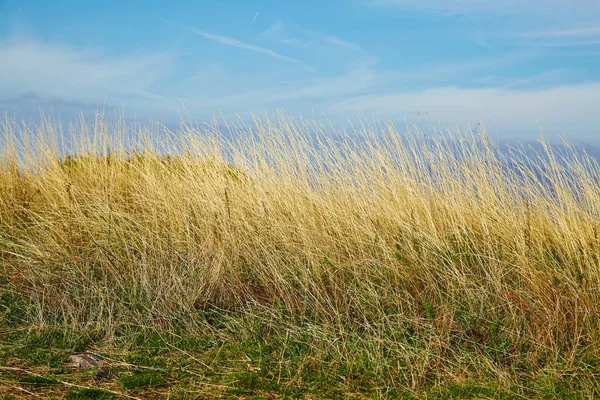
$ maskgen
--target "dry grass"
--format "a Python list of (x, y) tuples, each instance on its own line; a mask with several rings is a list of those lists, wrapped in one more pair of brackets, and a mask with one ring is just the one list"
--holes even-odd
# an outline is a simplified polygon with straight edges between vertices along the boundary
[(99, 118), (93, 126), (79, 125), (63, 136), (49, 122), (33, 128), (5, 120), (0, 158), (0, 273), (14, 291), (28, 299), (27, 320), (34, 326), (58, 323), (115, 335), (122, 326), (142, 326), (164, 331), (203, 329), (208, 309), (273, 319), (292, 332), (307, 324), (314, 341), (313, 355), (331, 346), (349, 363), (354, 356), (368, 361), (386, 384), (403, 381), (416, 389), (434, 372), (439, 379), (458, 383), (473, 376), (496, 376), (500, 382), (518, 384), (518, 370), (583, 371), (582, 364), (594, 363), (599, 352), (600, 270), (599, 258), (600, 168), (595, 160), (568, 147), (562, 156), (547, 146), (536, 155), (516, 149), (509, 157), (482, 133), (448, 134), (424, 140), (417, 132), (398, 133), (393, 127), (367, 123), (348, 135), (331, 136), (320, 124), (280, 116), (277, 121), (257, 120), (252, 128), (241, 123), (228, 127), (235, 134), (224, 136), (215, 129), (183, 127), (177, 134), (157, 126), (148, 129), (106, 124)]

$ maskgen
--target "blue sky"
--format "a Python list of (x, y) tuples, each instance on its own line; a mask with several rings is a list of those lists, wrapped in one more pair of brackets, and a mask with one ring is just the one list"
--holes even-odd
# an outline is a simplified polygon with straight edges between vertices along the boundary
[(466, 0), (230, 1), (136, 1), (0, 0), (0, 109), (26, 118), (50, 107), (59, 114), (69, 116), (80, 110), (88, 113), (99, 107), (125, 109), (125, 115), (176, 123), (183, 113), (194, 120), (203, 121), (218, 113), (228, 118), (283, 109), (294, 115), (325, 117), (338, 124), (360, 113), (384, 120), (460, 127), (483, 120), (489, 131), (504, 137), (537, 137), (539, 124), (547, 135), (563, 133), (570, 138), (599, 140), (600, 128), (600, 0)]

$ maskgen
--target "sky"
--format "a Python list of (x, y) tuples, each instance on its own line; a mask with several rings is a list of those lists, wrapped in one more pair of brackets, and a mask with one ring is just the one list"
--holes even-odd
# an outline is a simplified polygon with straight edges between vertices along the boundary
[(172, 123), (184, 118), (194, 121), (208, 120), (216, 115), (224, 119), (245, 118), (283, 110), (295, 116), (324, 118), (336, 125), (359, 116), (387, 121), (458, 129), (483, 122), (489, 133), (506, 138), (535, 138), (542, 132), (549, 136), (561, 134), (576, 140), (600, 141), (600, 0), (357, 0), (251, 1), (215, 0), (189, 1), (130, 0), (126, 1), (0, 0), (0, 111), (26, 119), (48, 110), (68, 119), (80, 112), (118, 109), (128, 117)]

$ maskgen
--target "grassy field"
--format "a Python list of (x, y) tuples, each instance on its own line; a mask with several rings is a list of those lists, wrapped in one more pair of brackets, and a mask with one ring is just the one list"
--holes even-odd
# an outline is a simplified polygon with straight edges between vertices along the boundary
[[(241, 122), (221, 128), (184, 126), (176, 133), (158, 125), (134, 127), (121, 123), (79, 123), (63, 133), (46, 121), (30, 127), (5, 119), (0, 138), (0, 395), (9, 398), (229, 398), (592, 398), (600, 396), (597, 368), (600, 364), (600, 165), (593, 159), (567, 145), (557, 152), (543, 142), (543, 151), (535, 154), (522, 148), (504, 152), (481, 131), (425, 137), (417, 132), (369, 122), (336, 136), (314, 121), (295, 121), (281, 114), (275, 121), (256, 119), (251, 127)], [(100, 363), (92, 368), (73, 368), (68, 357), (83, 351)], [(108, 376), (94, 379), (101, 367)]]

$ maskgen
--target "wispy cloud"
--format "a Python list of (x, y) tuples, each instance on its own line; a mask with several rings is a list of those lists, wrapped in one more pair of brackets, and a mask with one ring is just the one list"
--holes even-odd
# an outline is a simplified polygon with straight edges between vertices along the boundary
[(314, 71), (315, 69), (301, 61), (284, 55), (270, 49), (249, 44), (230, 37), (214, 34), (194, 28), (189, 28), (190, 31), (195, 34), (225, 45), (240, 48), (254, 52), (259, 53), (275, 58), (279, 59), (302, 66), (309, 70)]
[(386, 74), (376, 72), (370, 64), (359, 64), (343, 73), (331, 76), (299, 79), (280, 83), (269, 82), (255, 89), (239, 90), (240, 85), (230, 86), (230, 91), (226, 92), (222, 90), (209, 98), (187, 97), (186, 104), (192, 108), (201, 110), (212, 109), (219, 109), (228, 112), (259, 112), (267, 108), (286, 108), (291, 110), (300, 107), (321, 107), (324, 103), (338, 100), (344, 96), (352, 94), (358, 94), (365, 90), (369, 90), (379, 85), (383, 85), (387, 78)]
[(394, 88), (421, 85), (425, 82), (429, 85), (434, 84), (441, 85), (459, 76), (471, 77), (479, 71), (486, 71), (493, 67), (512, 65), (520, 63), (525, 57), (532, 57), (532, 52), (510, 54), (465, 63), (436, 65), (432, 67), (402, 69), (383, 69), (377, 66), (377, 58), (370, 58), (357, 62), (343, 72), (332, 76), (304, 79), (255, 90), (238, 91), (213, 97), (198, 106), (203, 107), (208, 107), (212, 106), (225, 108), (230, 107), (242, 109), (245, 104), (252, 104), (256, 106), (268, 106), (281, 107), (287, 104), (298, 103), (305, 101), (315, 101), (315, 106), (319, 106), (319, 101), (336, 102), (347, 96), (381, 92)]
[(519, 44), (530, 46), (537, 47), (551, 47), (555, 48), (564, 47), (586, 47), (590, 46), (592, 47), (596, 46), (600, 46), (600, 39), (586, 39), (582, 40), (564, 40), (556, 41), (558, 40), (546, 41), (535, 41), (523, 42)]
[(561, 80), (572, 76), (573, 71), (567, 68), (557, 68), (551, 70), (545, 71), (528, 77), (517, 79), (510, 80), (503, 86), (506, 88), (517, 88), (534, 84), (538, 85), (548, 83), (553, 83), (555, 84)]
[(110, 115), (112, 111), (118, 110), (118, 107), (109, 104), (86, 102), (55, 96), (44, 95), (33, 92), (29, 92), (18, 96), (4, 99), (0, 99), (0, 114), (8, 113), (8, 114), (27, 121), (33, 120), (34, 121), (38, 120), (42, 114), (53, 117), (59, 117), (65, 121), (76, 119), (82, 116), (88, 116), (93, 115), (97, 112), (106, 112), (106, 115)]
[(339, 47), (351, 50), (358, 51), (363, 51), (363, 49), (357, 45), (353, 43), (344, 40), (338, 37), (330, 35), (324, 35), (323, 37), (325, 42)]
[(425, 65), (421, 67), (408, 70), (400, 71), (400, 75), (408, 79), (436, 82), (445, 81), (449, 79), (455, 80), (460, 77), (465, 77), (472, 76), (481, 71), (491, 71), (521, 64), (534, 59), (541, 53), (530, 49), (529, 51), (516, 51), (491, 57), (467, 60), (463, 62), (451, 63), (447, 62), (430, 65)]
[(285, 27), (286, 24), (282, 21), (276, 21), (270, 25), (267, 29), (260, 34), (261, 37), (266, 38), (277, 41), (282, 44), (287, 45), (294, 45), (309, 46), (311, 42), (308, 42), (297, 37), (294, 37), (287, 33)]
[(595, 26), (573, 27), (567, 28), (553, 29), (522, 33), (518, 36), (523, 40), (520, 44), (528, 46), (549, 47), (591, 47), (600, 46), (600, 26)]
[(578, 0), (575, 6), (571, 0), (497, 0), (493, 1), (477, 0), (365, 0), (366, 4), (372, 6), (387, 6), (437, 12), (445, 14), (488, 13), (512, 14), (529, 13), (550, 13), (557, 14), (566, 13), (572, 15), (596, 13), (600, 10), (600, 3), (596, 0)]
[(531, 38), (586, 38), (600, 36), (600, 26), (589, 26), (585, 27), (581, 27), (549, 30), (525, 33), (521, 36)]
[(98, 101), (107, 97), (115, 101), (124, 96), (139, 96), (147, 98), (152, 89), (148, 88), (171, 70), (176, 57), (174, 53), (160, 52), (131, 55), (109, 56), (99, 51), (82, 50), (72, 46), (46, 42), (29, 38), (12, 38), (0, 41), (0, 77), (0, 92), (6, 97), (20, 95), (27, 92), (34, 92), (69, 98)]
[(577, 47), (600, 46), (600, 25), (594, 26), (572, 27), (526, 32), (519, 35), (519, 38), (526, 40), (519, 44), (530, 46), (549, 47)]
[[(418, 112), (427, 113), (442, 126), (451, 128), (484, 120), (489, 130), (498, 131), (505, 137), (520, 138), (535, 138), (538, 134), (536, 118), (540, 121), (548, 134), (565, 133), (574, 138), (589, 137), (594, 134), (599, 134), (600, 117), (594, 108), (600, 95), (600, 81), (581, 84), (557, 85), (543, 88), (534, 87), (525, 79), (507, 84), (493, 82), (495, 86), (476, 88), (443, 84), (429, 88), (402, 89), (402, 78), (407, 82), (412, 80), (411, 74), (400, 76), (394, 72), (381, 72), (365, 64), (338, 76), (304, 80), (264, 89), (245, 91), (214, 97), (207, 101), (190, 98), (190, 109), (221, 109), (228, 115), (250, 112), (258, 113), (283, 107), (291, 112), (310, 112), (315, 109), (327, 115), (331, 121), (341, 122), (360, 113), (368, 116), (399, 121), (415, 119)], [(536, 77), (536, 81), (554, 81), (555, 75), (568, 71), (549, 71)]]
[(306, 45), (302, 41), (296, 38), (288, 38), (284, 39), (282, 39), (279, 41), (283, 44), (290, 45)]
[(250, 24), (251, 25), (253, 25), (256, 21), (260, 13), (258, 12), (257, 11), (253, 18)]
[(599, 134), (600, 117), (595, 110), (597, 100), (600, 96), (600, 83), (591, 83), (557, 86), (545, 89), (516, 90), (505, 88), (487, 88), (475, 89), (452, 86), (428, 89), (356, 96), (335, 103), (329, 107), (329, 113), (340, 113), (344, 114), (364, 112), (368, 115), (383, 118), (397, 119), (420, 112), (427, 112), (443, 123), (454, 125), (463, 125), (468, 122), (476, 122), (482, 118), (490, 130), (500, 129), (504, 135), (511, 136), (528, 134), (532, 136), (537, 135), (536, 118), (551, 129), (551, 133), (568, 133), (570, 137), (583, 137), (592, 134)]
[(348, 50), (365, 52), (361, 47), (337, 36), (310, 29), (306, 29), (281, 21), (276, 21), (267, 29), (261, 33), (261, 37), (269, 38), (278, 41), (283, 44), (290, 45), (301, 45), (308, 46), (312, 44), (331, 45)]
[(260, 34), (260, 36), (267, 37), (272, 37), (280, 33), (283, 29), (284, 25), (283, 21), (277, 21), (272, 24), (264, 31)]
[(535, 87), (542, 88), (546, 88), (554, 85), (558, 85), (562, 82), (573, 80), (573, 78), (577, 76), (575, 71), (571, 68), (556, 68), (540, 72), (540, 73), (522, 77), (510, 77), (502, 75), (487, 75), (471, 79), (471, 82), (486, 87), (525, 89)]

